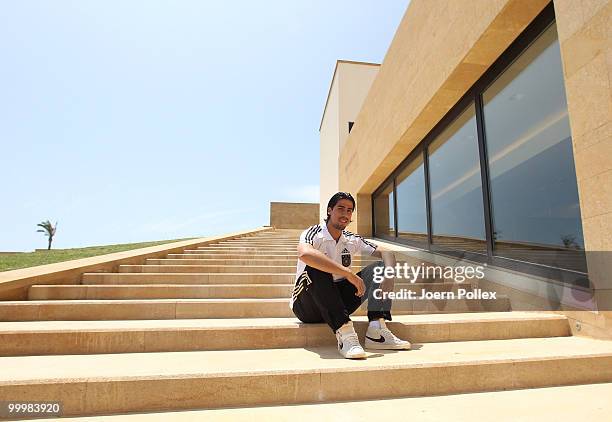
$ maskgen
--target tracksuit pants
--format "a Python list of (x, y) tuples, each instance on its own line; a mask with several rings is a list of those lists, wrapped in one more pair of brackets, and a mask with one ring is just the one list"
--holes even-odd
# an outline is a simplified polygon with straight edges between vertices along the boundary
[(372, 321), (381, 318), (391, 321), (391, 299), (376, 299), (373, 293), (375, 289), (379, 289), (381, 285), (373, 281), (375, 267), (385, 266), (381, 260), (367, 266), (356, 274), (363, 279), (366, 289), (365, 294), (361, 297), (355, 296), (357, 288), (345, 278), (335, 281), (331, 274), (306, 265), (305, 271), (307, 276), (300, 278), (305, 286), (296, 298), (293, 304), (293, 312), (300, 321), (307, 323), (315, 323), (326, 322), (334, 332), (350, 320), (350, 316), (364, 301), (368, 300), (368, 320)]

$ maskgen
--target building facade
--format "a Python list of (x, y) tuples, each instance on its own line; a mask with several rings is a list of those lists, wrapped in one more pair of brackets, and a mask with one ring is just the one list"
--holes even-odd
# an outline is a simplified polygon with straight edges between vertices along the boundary
[(319, 215), (325, 219), (327, 201), (340, 188), (338, 163), (340, 152), (343, 147), (372, 84), (379, 70), (379, 64), (342, 60), (338, 60), (335, 66), (319, 128), (320, 134), (320, 180), (325, 182), (320, 184), (320, 210)]
[[(339, 149), (338, 161), (321, 162), (322, 207), (331, 188), (324, 172), (337, 171), (338, 189), (356, 194), (357, 208), (351, 228), (363, 234), (425, 252), (430, 256), (446, 256), (484, 263), (503, 272), (522, 278), (519, 285), (533, 292), (568, 287), (571, 295), (588, 295), (590, 308), (612, 310), (612, 278), (608, 274), (612, 242), (612, 2), (591, 0), (509, 0), (443, 1), (413, 0), (405, 13), (384, 60), (360, 106), (350, 133)], [(568, 301), (559, 300), (570, 309), (582, 307)], [(321, 149), (329, 148), (322, 130)], [(538, 296), (550, 301), (550, 293)]]

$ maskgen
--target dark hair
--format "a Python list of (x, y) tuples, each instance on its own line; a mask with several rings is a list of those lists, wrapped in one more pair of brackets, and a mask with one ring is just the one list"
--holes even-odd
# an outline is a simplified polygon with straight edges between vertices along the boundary
[[(356, 207), (355, 200), (351, 194), (346, 192), (338, 192), (332, 196), (329, 201), (327, 207), (333, 209), (336, 205), (341, 199), (346, 199), (351, 201), (353, 205), (353, 210)], [(328, 223), (329, 215), (327, 213), (327, 217), (323, 220)]]

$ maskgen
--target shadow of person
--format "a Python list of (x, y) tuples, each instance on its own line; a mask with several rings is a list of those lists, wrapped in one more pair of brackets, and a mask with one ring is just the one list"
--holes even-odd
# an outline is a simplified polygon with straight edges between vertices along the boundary
[(417, 344), (413, 344), (411, 350), (374, 350), (364, 349), (366, 353), (366, 359), (347, 359), (342, 356), (335, 347), (325, 346), (309, 346), (303, 347), (303, 349), (318, 354), (321, 359), (355, 360), (355, 361), (371, 359), (382, 358), (386, 355), (398, 353), (406, 353), (406, 356), (409, 356), (409, 352), (421, 349), (423, 345)]

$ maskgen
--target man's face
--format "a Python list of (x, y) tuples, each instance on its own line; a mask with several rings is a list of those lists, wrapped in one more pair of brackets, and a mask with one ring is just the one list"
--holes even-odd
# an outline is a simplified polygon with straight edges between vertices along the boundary
[(332, 226), (333, 227), (338, 230), (342, 230), (350, 223), (353, 211), (353, 204), (350, 200), (346, 199), (340, 199), (332, 210), (329, 206), (327, 210), (329, 214), (329, 221)]

